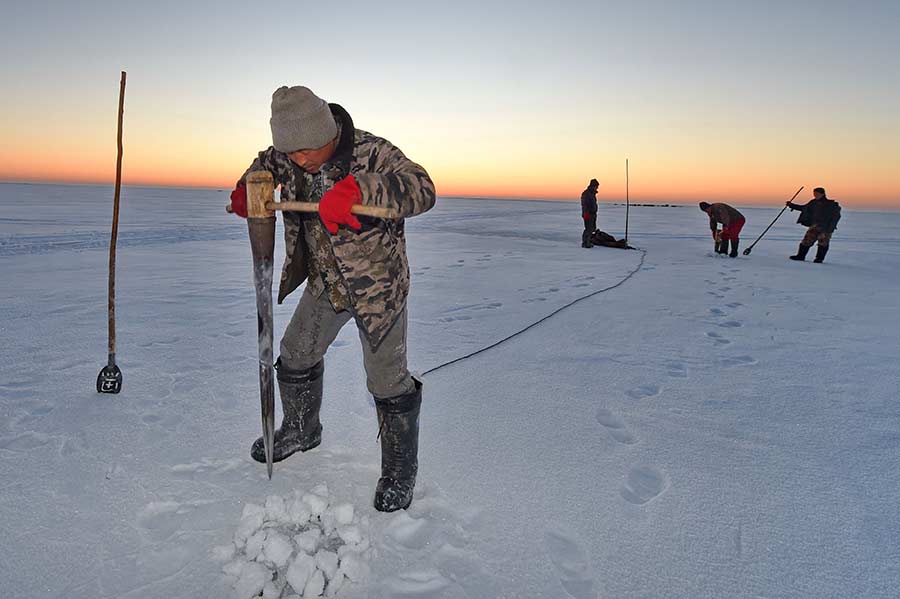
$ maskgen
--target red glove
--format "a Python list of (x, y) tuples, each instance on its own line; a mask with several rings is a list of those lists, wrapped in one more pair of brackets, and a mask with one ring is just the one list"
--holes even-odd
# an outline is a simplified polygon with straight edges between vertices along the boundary
[(231, 208), (233, 213), (243, 218), (247, 218), (248, 215), (247, 210), (247, 190), (245, 184), (240, 184), (232, 191), (230, 196), (231, 200)]
[(362, 226), (358, 220), (351, 212), (352, 206), (361, 202), (362, 196), (360, 188), (352, 175), (348, 176), (337, 182), (330, 190), (325, 193), (319, 203), (319, 215), (328, 232), (333, 235), (337, 233), (340, 225), (346, 225), (358, 231)]
[(586, 212), (584, 213), (583, 214), (583, 218), (584, 220), (588, 220), (590, 218), (590, 214)]

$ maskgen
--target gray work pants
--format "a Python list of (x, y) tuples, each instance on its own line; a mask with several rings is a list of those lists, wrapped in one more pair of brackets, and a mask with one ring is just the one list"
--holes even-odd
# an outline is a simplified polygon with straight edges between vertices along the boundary
[[(350, 311), (336, 312), (324, 292), (318, 297), (305, 290), (280, 342), (280, 359), (286, 367), (297, 370), (305, 370), (317, 364), (323, 357), (343, 326), (354, 317)], [(407, 367), (406, 344), (407, 326), (407, 312), (405, 308), (377, 349), (373, 351), (367, 339), (362, 325), (357, 321), (367, 379), (368, 390), (376, 398), (385, 399), (407, 394), (416, 388)]]

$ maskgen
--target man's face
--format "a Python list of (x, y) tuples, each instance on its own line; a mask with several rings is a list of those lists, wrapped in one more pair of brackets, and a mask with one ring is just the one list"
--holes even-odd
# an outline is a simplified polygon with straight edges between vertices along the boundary
[(820, 191), (814, 191), (814, 196), (816, 199), (820, 199), (824, 197), (826, 195)]
[(336, 140), (333, 140), (321, 148), (313, 149), (299, 150), (288, 154), (289, 158), (296, 164), (305, 171), (313, 174), (318, 173), (321, 168), (333, 155), (336, 145)]

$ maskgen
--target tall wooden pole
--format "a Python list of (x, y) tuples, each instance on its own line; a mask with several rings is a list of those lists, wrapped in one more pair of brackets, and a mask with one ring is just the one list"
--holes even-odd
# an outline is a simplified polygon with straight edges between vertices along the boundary
[(124, 98), (126, 82), (126, 71), (121, 72), (118, 112), (116, 177), (115, 182), (113, 215), (109, 257), (108, 308), (108, 330), (109, 336), (108, 347), (110, 364), (114, 364), (116, 349), (115, 326), (115, 275), (117, 236), (119, 213), (123, 148), (123, 120)]
[(97, 391), (103, 393), (117, 393), (121, 390), (122, 382), (122, 374), (116, 363), (115, 304), (115, 275), (117, 236), (119, 214), (123, 147), (123, 124), (124, 98), (126, 82), (126, 71), (121, 72), (118, 109), (116, 174), (112, 226), (109, 253), (108, 294), (108, 363), (101, 371), (97, 380)]

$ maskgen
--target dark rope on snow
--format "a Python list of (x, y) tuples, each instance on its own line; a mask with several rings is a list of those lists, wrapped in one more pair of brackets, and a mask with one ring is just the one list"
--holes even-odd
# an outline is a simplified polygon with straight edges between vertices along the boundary
[(602, 293), (610, 291), (619, 287), (628, 281), (638, 272), (642, 269), (646, 255), (646, 250), (640, 249), (641, 255), (638, 265), (622, 279), (613, 285), (590, 293), (573, 300), (536, 321), (504, 338), (497, 341), (487, 346), (424, 371), (421, 375), (423, 377), (453, 364), (466, 360), (495, 348), (503, 344), (541, 324), (565, 310), (582, 301), (590, 298)]

